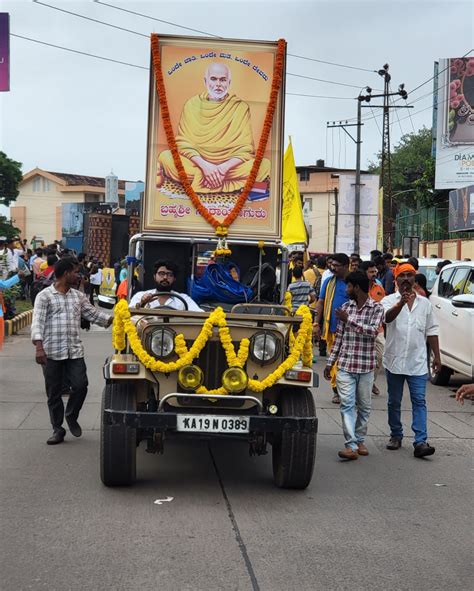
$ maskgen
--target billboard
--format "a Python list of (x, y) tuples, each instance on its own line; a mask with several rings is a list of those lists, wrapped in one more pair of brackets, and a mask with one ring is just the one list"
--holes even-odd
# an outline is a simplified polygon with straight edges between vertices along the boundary
[[(358, 255), (369, 255), (371, 250), (377, 249), (377, 239), (379, 215), (379, 175), (361, 175), (360, 206), (360, 236), (359, 241), (360, 247)], [(351, 254), (354, 250), (355, 191), (355, 175), (341, 175), (339, 177), (338, 211), (337, 220), (336, 251)]]
[(440, 190), (461, 188), (474, 182), (474, 58), (445, 58), (439, 61), (438, 74), (438, 88), (436, 104), (437, 113), (436, 130), (436, 163), (435, 188)]
[(126, 181), (125, 186), (125, 211), (126, 215), (130, 215), (139, 216), (141, 212), (141, 201), (144, 195), (145, 185), (143, 181), (131, 182)]
[[(284, 82), (276, 95), (271, 93), (278, 48), (276, 42), (255, 42), (231, 40), (160, 36), (158, 50), (164, 86), (155, 76), (156, 58), (150, 72), (150, 88), (146, 187), (142, 219), (142, 230), (168, 232), (176, 235), (210, 236), (214, 234), (213, 228), (204, 218), (211, 215), (221, 223), (237, 204), (254, 164), (269, 105), (276, 101), (272, 125), (261, 163), (247, 199), (229, 231), (230, 237), (281, 238), (282, 135)], [(195, 197), (191, 198), (181, 183), (176, 158), (178, 158), (203, 213), (199, 213)], [(176, 151), (168, 144), (170, 127), (176, 142)], [(167, 110), (162, 108), (163, 90), (166, 95)]]
[(62, 203), (62, 239), (65, 247), (76, 250), (78, 253), (82, 251), (84, 238), (84, 214), (87, 210), (87, 204), (83, 202)]
[(0, 91), (10, 91), (10, 74), (9, 37), (9, 13), (0, 13)]
[(450, 191), (449, 196), (449, 232), (465, 231), (470, 230), (474, 230), (474, 185), (469, 186), (461, 189)]

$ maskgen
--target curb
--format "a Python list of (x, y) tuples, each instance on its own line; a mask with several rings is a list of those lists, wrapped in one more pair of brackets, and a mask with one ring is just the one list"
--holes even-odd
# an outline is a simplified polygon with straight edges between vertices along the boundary
[(10, 336), (19, 332), (23, 328), (31, 324), (33, 315), (33, 308), (20, 314), (14, 317), (13, 319), (5, 321), (5, 335)]

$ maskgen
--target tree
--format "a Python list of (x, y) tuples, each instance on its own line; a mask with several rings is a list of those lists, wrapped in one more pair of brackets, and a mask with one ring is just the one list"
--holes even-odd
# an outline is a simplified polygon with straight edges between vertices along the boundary
[(20, 234), (20, 230), (12, 225), (10, 221), (8, 221), (6, 217), (0, 214), (0, 236), (8, 238), (12, 238)]
[[(417, 132), (403, 135), (399, 142), (394, 148), (391, 155), (391, 167), (392, 195), (398, 192), (408, 191), (393, 198), (399, 204), (405, 204), (416, 209), (435, 205), (448, 201), (448, 191), (434, 191), (435, 177), (435, 162), (431, 155), (432, 141), (432, 130), (424, 127)], [(369, 164), (369, 171), (380, 174), (381, 154), (378, 154), (378, 162)]]
[(18, 185), (22, 179), (22, 169), (21, 171), (22, 164), (7, 157), (7, 156), (4, 152), (0, 151), (0, 204), (8, 206), (11, 202), (15, 201), (19, 193)]

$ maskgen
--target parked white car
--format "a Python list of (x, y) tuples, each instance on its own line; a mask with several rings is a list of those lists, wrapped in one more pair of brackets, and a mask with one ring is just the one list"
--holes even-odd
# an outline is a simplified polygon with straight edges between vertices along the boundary
[[(427, 280), (427, 288), (430, 293), (437, 278), (436, 271), (437, 264), (446, 260), (442, 258), (418, 258), (419, 267), (418, 272), (424, 274)], [(451, 260), (453, 263), (458, 261)]]
[(457, 262), (444, 267), (434, 283), (430, 299), (435, 314), (440, 326), (440, 333), (439, 337), (442, 368), (438, 373), (434, 374), (431, 367), (432, 354), (429, 366), (430, 378), (433, 384), (440, 385), (447, 385), (453, 372), (459, 372), (474, 381), (474, 262)]

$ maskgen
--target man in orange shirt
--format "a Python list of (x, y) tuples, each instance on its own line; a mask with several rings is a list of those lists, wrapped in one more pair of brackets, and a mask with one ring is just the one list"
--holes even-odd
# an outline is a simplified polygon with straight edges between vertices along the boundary
[[(386, 294), (384, 288), (376, 280), (378, 272), (376, 265), (374, 261), (363, 261), (361, 269), (365, 271), (369, 279), (369, 298), (379, 303)], [(382, 366), (382, 360), (385, 346), (385, 342), (383, 326), (381, 325), (378, 335), (375, 342), (376, 358), (376, 367), (372, 392), (375, 395), (380, 395), (380, 391), (375, 383), (375, 380), (379, 371)]]

